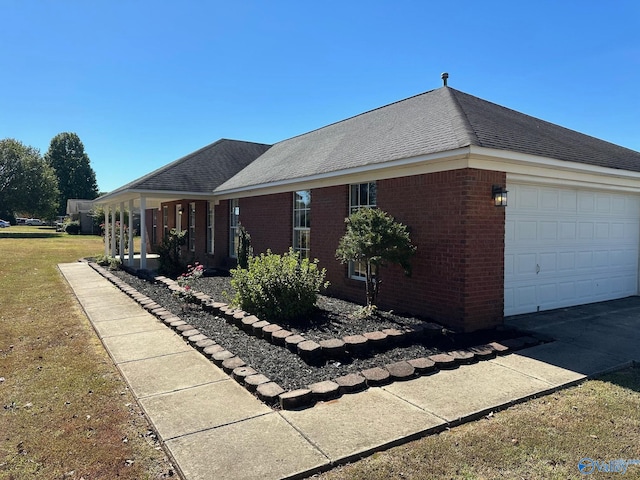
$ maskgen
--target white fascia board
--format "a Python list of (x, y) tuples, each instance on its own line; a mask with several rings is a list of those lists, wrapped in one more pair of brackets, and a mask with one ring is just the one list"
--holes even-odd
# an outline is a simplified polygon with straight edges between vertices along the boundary
[(383, 163), (379, 163), (304, 177), (229, 189), (213, 191), (217, 200), (223, 200), (235, 198), (241, 198), (318, 188), (409, 176), (413, 175), (466, 168), (468, 165), (469, 147), (465, 147), (454, 150), (439, 153), (401, 159)]
[(506, 172), (508, 181), (521, 182), (543, 183), (560, 185), (587, 186), (594, 188), (599, 188), (640, 192), (640, 172), (598, 166), (506, 151), (476, 147), (471, 147), (471, 153), (469, 167), (486, 170), (501, 171)]
[(93, 201), (95, 205), (111, 205), (132, 200), (136, 201), (136, 206), (139, 205), (141, 197), (147, 199), (147, 203), (151, 200), (155, 200), (159, 203), (184, 199), (206, 199), (210, 200), (215, 198), (213, 192), (209, 193), (181, 191), (155, 191), (130, 189), (112, 194), (107, 194)]

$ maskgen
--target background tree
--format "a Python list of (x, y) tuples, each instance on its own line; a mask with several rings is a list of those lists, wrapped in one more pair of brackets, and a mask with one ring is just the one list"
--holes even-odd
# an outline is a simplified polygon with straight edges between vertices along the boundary
[(78, 135), (74, 133), (65, 132), (57, 135), (51, 140), (50, 146), (45, 156), (45, 160), (55, 170), (60, 191), (59, 200), (59, 215), (65, 215), (68, 199), (83, 199), (92, 200), (98, 196), (98, 190), (95, 172), (90, 165), (90, 160)]
[(38, 150), (26, 145), (15, 139), (2, 139), (0, 143), (0, 217), (14, 219), (14, 214), (19, 213), (32, 217), (41, 217), (45, 219), (51, 219), (55, 216), (58, 206), (58, 194), (57, 179), (53, 170), (42, 158)]
[(352, 261), (364, 264), (366, 271), (365, 279), (366, 287), (367, 313), (373, 313), (381, 281), (380, 276), (381, 268), (390, 263), (400, 265), (408, 276), (411, 272), (410, 260), (416, 249), (411, 242), (407, 227), (395, 221), (393, 217), (381, 210), (374, 208), (363, 208), (353, 213), (345, 220), (346, 226), (346, 234), (341, 238), (335, 257), (343, 263)]

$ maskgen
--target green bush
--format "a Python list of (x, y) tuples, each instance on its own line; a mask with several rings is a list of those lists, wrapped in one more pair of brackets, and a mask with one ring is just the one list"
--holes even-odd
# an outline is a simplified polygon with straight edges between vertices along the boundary
[(121, 259), (107, 255), (99, 255), (93, 259), (99, 266), (107, 267), (107, 269), (112, 271), (120, 269), (122, 264)]
[(318, 268), (318, 260), (301, 259), (299, 253), (290, 248), (288, 253), (281, 256), (270, 251), (257, 257), (248, 257), (248, 269), (239, 268), (231, 270), (232, 278), (231, 283), (236, 292), (233, 303), (248, 312), (270, 321), (288, 321), (300, 319), (313, 312), (318, 294), (329, 285), (324, 281), (327, 270)]
[(65, 231), (67, 234), (76, 235), (80, 233), (80, 223), (76, 221), (68, 222), (65, 226)]
[(181, 253), (182, 246), (186, 245), (186, 237), (187, 231), (179, 231), (174, 228), (163, 239), (162, 243), (158, 246), (157, 251), (159, 256), (158, 261), (158, 273), (172, 277), (178, 276), (185, 271), (188, 262), (182, 258)]

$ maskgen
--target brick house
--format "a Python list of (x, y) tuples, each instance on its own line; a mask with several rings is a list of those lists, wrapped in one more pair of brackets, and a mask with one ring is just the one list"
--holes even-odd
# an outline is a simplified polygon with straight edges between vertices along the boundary
[[(460, 330), (471, 331), (501, 324), (504, 316), (624, 297), (638, 294), (638, 254), (640, 243), (640, 153), (522, 114), (445, 86), (353, 117), (264, 148), (262, 153), (208, 192), (208, 202), (214, 205), (215, 231), (210, 240), (214, 255), (202, 248), (203, 229), (195, 230), (191, 251), (203, 263), (217, 267), (233, 264), (235, 233), (239, 222), (251, 233), (254, 250), (282, 252), (292, 246), (326, 267), (331, 294), (356, 301), (364, 301), (362, 274), (357, 265), (341, 265), (335, 258), (337, 243), (344, 231), (344, 218), (355, 208), (378, 207), (410, 227), (412, 240), (417, 247), (412, 278), (405, 277), (400, 268), (390, 267), (385, 271), (378, 303), (381, 308), (423, 315)], [(159, 203), (169, 212), (164, 225), (172, 223), (171, 213), (176, 204), (192, 208), (191, 217), (202, 210), (195, 198), (186, 195)], [(508, 206), (495, 206), (507, 190)], [(183, 229), (190, 226), (182, 215)]]

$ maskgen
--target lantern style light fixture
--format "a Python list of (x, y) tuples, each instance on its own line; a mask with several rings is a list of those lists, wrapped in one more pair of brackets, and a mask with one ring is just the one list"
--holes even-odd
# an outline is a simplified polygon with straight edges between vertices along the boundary
[(507, 195), (508, 191), (503, 187), (495, 185), (492, 188), (492, 197), (494, 201), (494, 205), (497, 207), (507, 207)]

